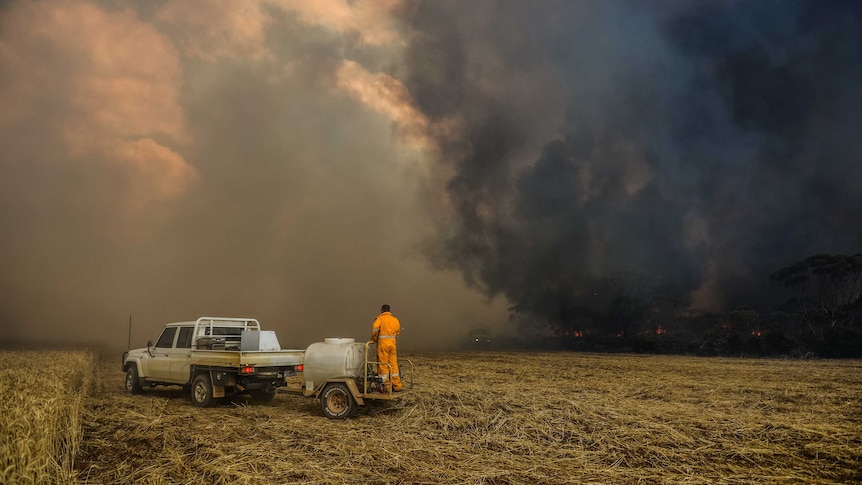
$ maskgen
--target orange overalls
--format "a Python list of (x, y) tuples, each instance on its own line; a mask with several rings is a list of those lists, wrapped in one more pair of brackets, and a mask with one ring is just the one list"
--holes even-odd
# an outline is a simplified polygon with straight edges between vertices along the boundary
[(401, 390), (402, 384), (397, 363), (396, 346), (396, 336), (400, 334), (400, 322), (396, 317), (392, 316), (390, 312), (383, 312), (374, 320), (371, 338), (377, 345), (378, 373), (383, 379), (387, 392), (390, 390), (390, 376), (391, 378), (391, 386), (396, 391)]

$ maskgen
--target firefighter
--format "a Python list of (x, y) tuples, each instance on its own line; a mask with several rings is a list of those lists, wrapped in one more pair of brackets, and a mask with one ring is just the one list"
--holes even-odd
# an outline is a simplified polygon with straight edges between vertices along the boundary
[(373, 324), (371, 340), (377, 344), (378, 373), (382, 378), (387, 392), (390, 392), (390, 388), (396, 392), (401, 391), (403, 387), (397, 363), (396, 346), (396, 336), (400, 334), (400, 323), (398, 319), (391, 314), (389, 305), (382, 305), (380, 313), (376, 318)]

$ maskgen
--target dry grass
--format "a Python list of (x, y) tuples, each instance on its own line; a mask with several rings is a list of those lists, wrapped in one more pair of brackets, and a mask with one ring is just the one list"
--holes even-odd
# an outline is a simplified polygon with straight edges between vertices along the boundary
[(0, 410), (0, 484), (45, 484), (74, 482), (74, 466), (82, 436), (82, 412), (84, 398), (91, 392), (97, 359), (92, 351), (2, 351), (0, 355), (0, 388), (3, 392)]
[(316, 400), (281, 393), (268, 405), (233, 403), (210, 409), (195, 408), (179, 389), (161, 388), (139, 397), (123, 394), (123, 375), (114, 359), (100, 368), (98, 392), (85, 399), (84, 438), (75, 466), (78, 483), (496, 483), (862, 483), (862, 361), (786, 361), (549, 353), (545, 354), (508, 353), (406, 355), (417, 363), (416, 390), (397, 405), (377, 404), (363, 409), (355, 420), (339, 421), (323, 418)]

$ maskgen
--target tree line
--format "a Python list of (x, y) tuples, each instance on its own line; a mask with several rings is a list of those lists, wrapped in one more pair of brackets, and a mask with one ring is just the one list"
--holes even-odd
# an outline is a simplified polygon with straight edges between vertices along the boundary
[(766, 307), (754, 304), (737, 307), (723, 313), (694, 311), (685, 299), (671, 296), (660, 279), (635, 272), (620, 272), (605, 276), (598, 282), (592, 300), (581, 298), (555, 315), (539, 315), (516, 306), (510, 309), (510, 318), (533, 347), (595, 351), (611, 351), (735, 356), (862, 357), (862, 254), (848, 255), (817, 254), (769, 274), (772, 286), (783, 291), (779, 301)]

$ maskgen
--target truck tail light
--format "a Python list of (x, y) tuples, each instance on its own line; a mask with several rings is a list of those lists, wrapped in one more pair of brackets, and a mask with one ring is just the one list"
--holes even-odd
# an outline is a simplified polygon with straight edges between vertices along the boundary
[(297, 372), (301, 372), (305, 369), (304, 368), (303, 364), (300, 364), (296, 366), (296, 370)]
[(252, 366), (242, 366), (240, 369), (240, 374), (245, 375), (251, 374), (254, 373), (254, 367)]

